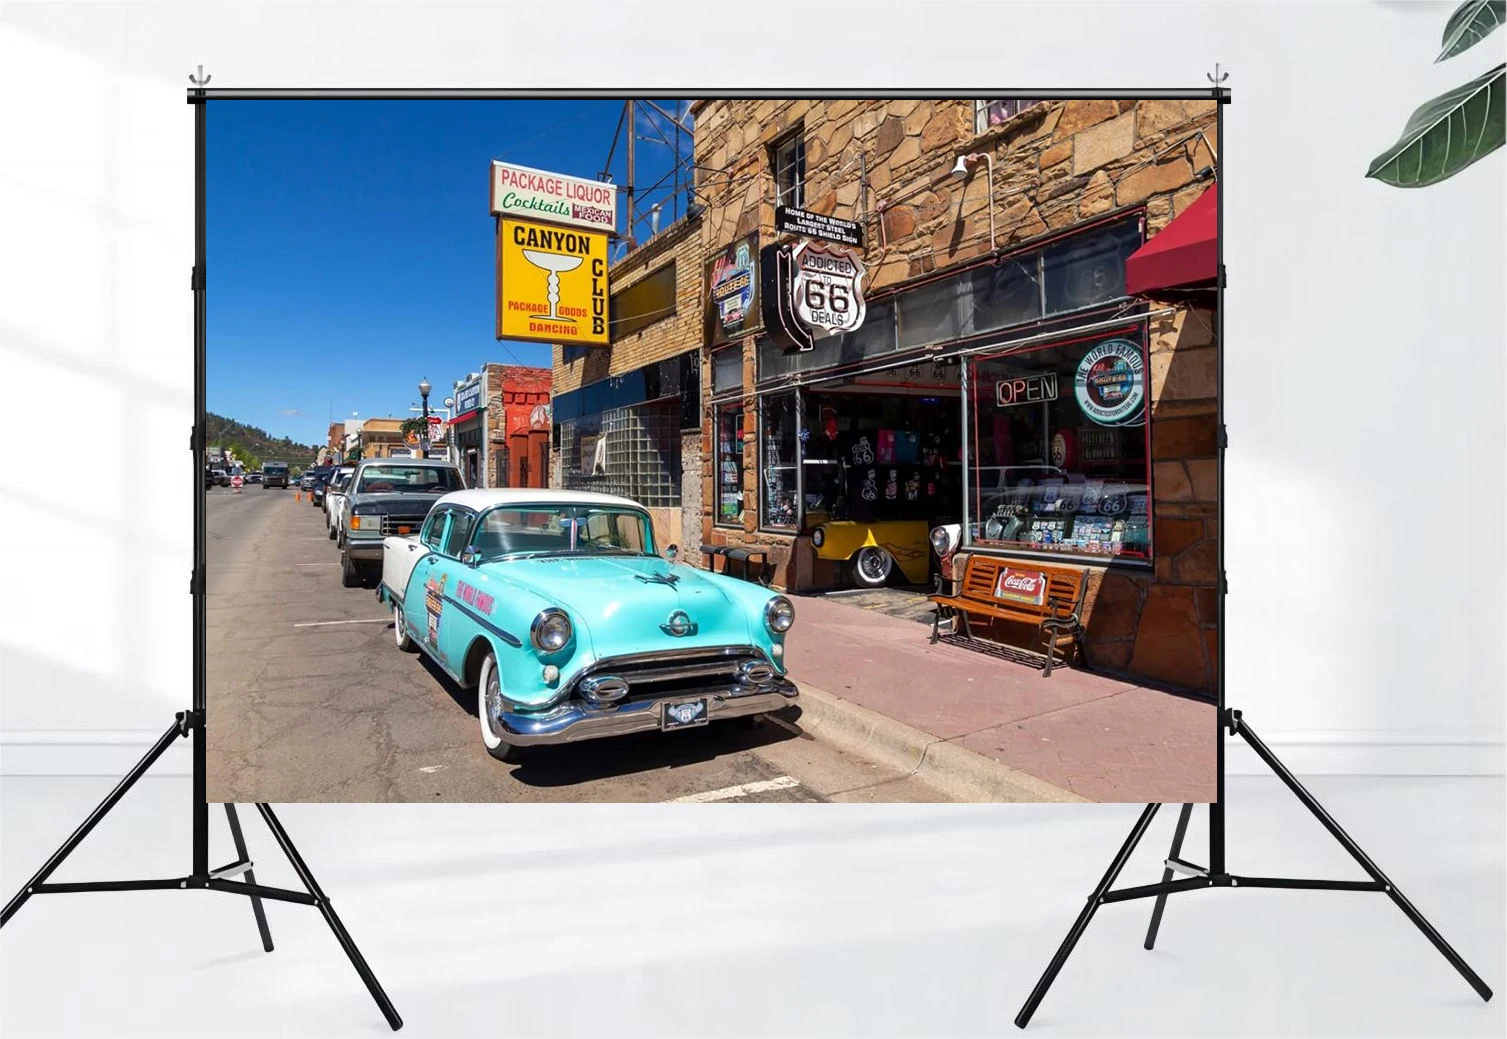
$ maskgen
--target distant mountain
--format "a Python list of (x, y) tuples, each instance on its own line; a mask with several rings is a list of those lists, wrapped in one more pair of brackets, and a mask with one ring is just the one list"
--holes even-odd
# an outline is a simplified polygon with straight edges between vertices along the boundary
[(206, 446), (238, 447), (250, 455), (255, 467), (270, 460), (287, 462), (298, 469), (314, 464), (320, 447), (298, 444), (287, 438), (273, 438), (265, 430), (213, 413), (206, 413)]

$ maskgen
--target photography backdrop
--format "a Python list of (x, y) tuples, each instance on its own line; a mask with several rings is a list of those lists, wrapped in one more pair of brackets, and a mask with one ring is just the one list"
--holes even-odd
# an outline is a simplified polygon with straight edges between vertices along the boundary
[[(537, 5), (316, 5), (8, 4), (0, 12), (0, 122), (7, 128), (0, 190), (0, 383), (13, 410), (11, 442), (0, 465), (0, 507), (22, 551), (8, 559), (12, 588), (0, 607), (0, 769), (9, 774), (117, 774), (190, 701), (191, 358), (192, 126), (186, 75), (201, 62), (217, 86), (510, 86), (666, 89), (689, 95), (710, 87), (945, 88), (1201, 86), (1217, 60), (1230, 73), (1221, 188), (1229, 282), (1226, 296), (1228, 693), (1297, 772), (1500, 774), (1503, 760), (1504, 494), (1504, 155), (1499, 152), (1438, 187), (1406, 192), (1362, 179), (1370, 159), (1393, 142), (1417, 105), (1485, 71), (1500, 55), (1502, 33), (1451, 62), (1432, 64), (1452, 3), (964, 4), (898, 5), (720, 4), (715, 28), (697, 4), (568, 5), (569, 47), (541, 46), (529, 30)], [(166, 763), (186, 767), (185, 742)]]

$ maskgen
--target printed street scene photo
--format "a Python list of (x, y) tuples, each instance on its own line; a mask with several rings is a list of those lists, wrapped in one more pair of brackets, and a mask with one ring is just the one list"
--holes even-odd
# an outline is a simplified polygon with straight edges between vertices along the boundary
[(208, 101), (207, 290), (208, 797), (211, 801), (694, 802), (1208, 802), (1215, 798), (1218, 649), (1218, 122), (1214, 100), (1008, 98)]

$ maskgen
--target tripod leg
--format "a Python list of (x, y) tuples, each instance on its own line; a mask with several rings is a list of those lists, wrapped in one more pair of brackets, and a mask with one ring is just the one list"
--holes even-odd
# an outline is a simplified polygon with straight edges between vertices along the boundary
[(402, 1020), (322, 891), (268, 804), (258, 803), (257, 808), (275, 839), (309, 893), (315, 897), (317, 906), (392, 1029), (396, 1031), (402, 1027)]
[(1155, 802), (1146, 806), (1127, 839), (1096, 888), (1014, 1021), (1018, 1027), (1025, 1028), (1093, 917), (1103, 897), (1109, 890), (1147, 829), (1160, 805)]
[[(1167, 899), (1165, 891), (1156, 897), (1152, 915), (1144, 944), (1145, 950), (1153, 950)], [(1192, 804), (1184, 804), (1181, 809), (1169, 854), (1169, 859), (1174, 859), (1179, 857), (1192, 809)], [(1171, 868), (1165, 868), (1161, 883), (1166, 884), (1172, 880), (1174, 873)]]
[(1375, 881), (1382, 884), (1389, 897), (1467, 982), (1483, 1000), (1490, 1000), (1493, 992), (1387, 877), (1260, 739), (1242, 721), (1236, 729), (1253, 750), (1340, 844)]
[(7, 923), (29, 898), (35, 886), (43, 884), (92, 830), (175, 740), (185, 734), (180, 721), (176, 723), (161, 737), (131, 771), (127, 774), (21, 890), (10, 901), (0, 913), (0, 927)]
[[(224, 806), (238, 861), (249, 861), (249, 856), (234, 804), (227, 802)], [(272, 952), (274, 948), (261, 897), (251, 896), (250, 900), (263, 947), (265, 952)], [(248, 884), (256, 884), (252, 869), (246, 869), (245, 879)]]

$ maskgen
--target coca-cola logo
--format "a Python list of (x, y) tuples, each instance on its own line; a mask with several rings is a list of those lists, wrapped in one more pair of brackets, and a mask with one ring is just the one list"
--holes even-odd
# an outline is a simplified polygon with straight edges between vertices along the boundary
[(1012, 601), (1038, 605), (1044, 601), (1047, 582), (1045, 573), (1025, 571), (1007, 568), (1001, 571), (995, 590), (996, 598)]

